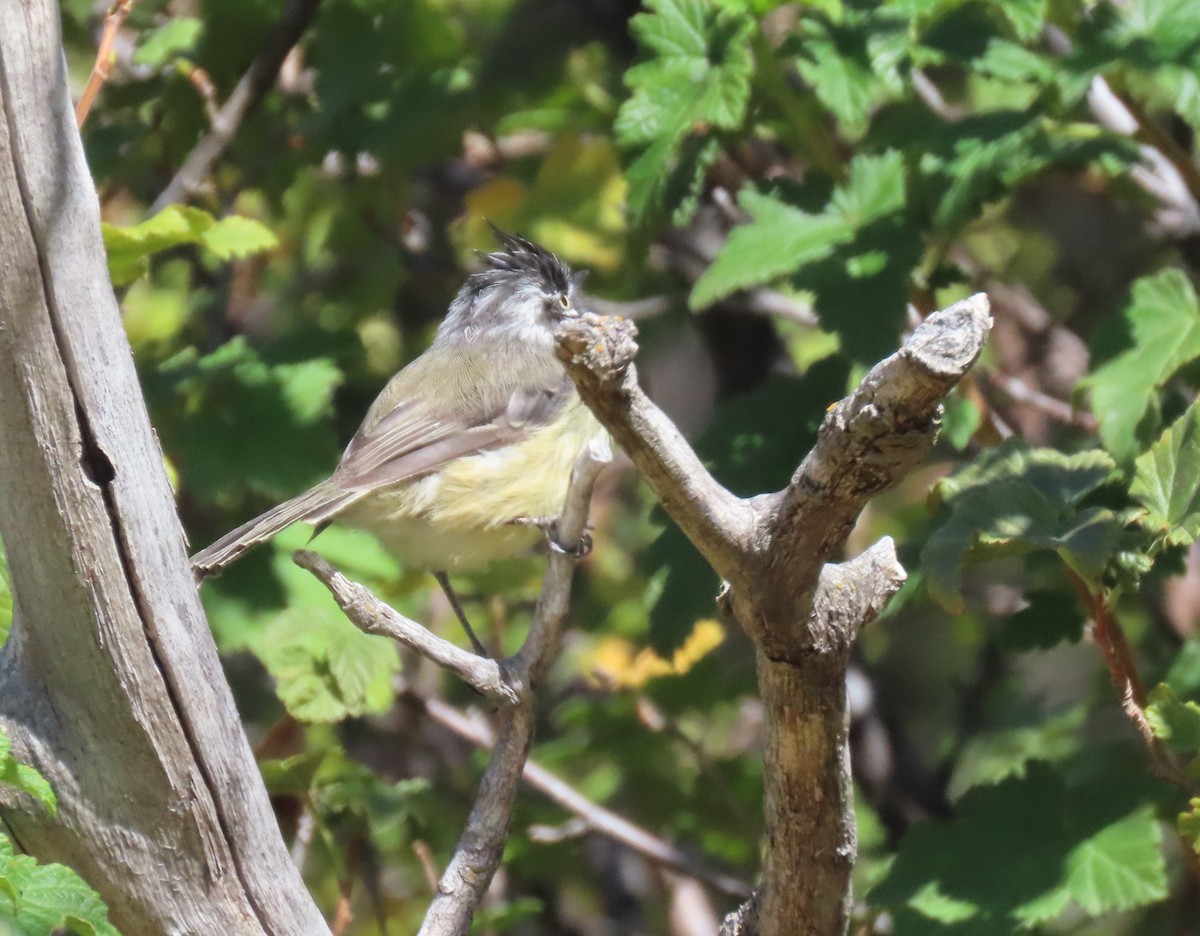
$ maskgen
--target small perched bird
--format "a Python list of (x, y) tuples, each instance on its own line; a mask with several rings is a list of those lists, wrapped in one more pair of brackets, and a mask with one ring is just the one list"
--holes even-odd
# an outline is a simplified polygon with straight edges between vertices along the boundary
[(228, 533), (191, 558), (200, 577), (218, 573), (247, 550), (299, 520), (316, 525), (318, 532), (333, 521), (372, 532), (406, 565), (433, 571), (477, 649), (481, 650), (449, 585), (447, 573), (469, 570), (534, 546), (562, 507), (572, 467), (583, 448), (603, 432), (555, 355), (554, 328), (561, 319), (578, 316), (579, 276), (552, 253), (526, 239), (493, 229), (503, 249), (485, 256), (485, 268), (468, 277), (427, 350), (396, 374), (377, 397), (330, 478)]

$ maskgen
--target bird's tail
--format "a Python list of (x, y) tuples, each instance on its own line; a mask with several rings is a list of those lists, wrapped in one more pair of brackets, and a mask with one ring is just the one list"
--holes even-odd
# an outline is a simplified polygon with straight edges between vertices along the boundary
[(199, 578), (216, 575), (250, 548), (270, 538), (294, 522), (305, 520), (312, 522), (326, 520), (336, 512), (342, 501), (353, 499), (350, 493), (326, 481), (262, 514), (229, 532), (191, 558), (192, 568)]

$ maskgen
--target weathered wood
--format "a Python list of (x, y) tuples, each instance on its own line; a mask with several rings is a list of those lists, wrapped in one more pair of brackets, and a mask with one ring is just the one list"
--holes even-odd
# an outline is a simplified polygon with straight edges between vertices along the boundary
[(0, 720), (21, 753), (50, 779), (59, 797), (60, 814), (53, 820), (9, 800), (2, 814), (21, 846), (42, 859), (61, 861), (77, 869), (109, 902), (113, 921), (124, 933), (321, 934), (329, 932), (287, 855), (224, 678), (189, 569), (183, 537), (106, 272), (97, 201), (72, 117), (59, 34), (59, 9), (49, 0), (0, 0), (0, 337), (0, 531), (8, 551), (16, 611), (11, 639), (0, 656)]

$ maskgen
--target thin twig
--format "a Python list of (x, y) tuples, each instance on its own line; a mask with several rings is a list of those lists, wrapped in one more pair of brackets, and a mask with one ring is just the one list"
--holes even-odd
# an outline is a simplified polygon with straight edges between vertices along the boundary
[[(465, 936), (501, 860), (519, 784), (532, 742), (534, 726), (533, 689), (557, 653), (569, 603), (577, 549), (552, 550), (530, 630), (517, 654), (504, 662), (520, 701), (504, 713), (501, 727), (471, 812), (419, 932), (419, 936)], [(560, 547), (574, 547), (583, 542), (593, 486), (602, 468), (612, 460), (607, 443), (597, 440), (588, 445), (576, 461), (556, 531)]]
[(76, 120), (78, 128), (82, 127), (101, 88), (108, 78), (115, 60), (113, 47), (117, 34), (133, 8), (134, 0), (119, 0), (109, 10), (106, 16), (95, 62), (86, 86), (76, 106)]
[(742, 567), (755, 522), (753, 506), (720, 485), (667, 416), (640, 390), (633, 361), (636, 351), (636, 327), (626, 319), (601, 317), (590, 313), (564, 323), (557, 336), (559, 356), (583, 398), (626, 453), (667, 510), (722, 578), (729, 579)]
[(1093, 415), (1084, 410), (1077, 409), (1069, 403), (1060, 400), (1030, 386), (1018, 378), (996, 371), (987, 371), (986, 376), (988, 381), (1001, 390), (1014, 401), (1028, 405), (1056, 420), (1069, 425), (1074, 425), (1091, 432), (1097, 431), (1097, 422)]
[[(752, 890), (745, 882), (731, 875), (707, 867), (701, 860), (589, 799), (565, 781), (535, 761), (526, 761), (523, 772), (523, 779), (539, 792), (583, 822), (588, 830), (612, 839), (661, 867), (690, 876), (725, 894), (741, 899), (748, 898)], [(432, 719), (468, 742), (485, 749), (493, 747), (495, 737), (489, 726), (480, 719), (474, 719), (440, 699), (418, 697), (417, 700)]]
[(1121, 708), (1136, 730), (1150, 757), (1152, 769), (1156, 775), (1193, 796), (1200, 793), (1200, 789), (1178, 765), (1159, 737), (1155, 735), (1145, 712), (1148, 699), (1137, 665), (1123, 630), (1104, 595), (1092, 591), (1084, 580), (1069, 568), (1067, 575), (1093, 622), (1091, 633), (1106, 665)]
[(411, 848), (421, 867), (431, 893), (436, 895), (439, 875), (432, 852), (428, 844), (423, 840), (418, 839), (412, 842)]
[(279, 20), (268, 35), (257, 55), (213, 120), (211, 129), (196, 145), (181, 167), (152, 205), (151, 213), (155, 213), (168, 205), (179, 201), (197, 189), (215, 162), (232, 141), (243, 120), (259, 102), (274, 82), (290, 50), (296, 45), (316, 13), (320, 0), (288, 0)]
[(206, 70), (190, 62), (182, 61), (178, 64), (180, 70), (200, 97), (202, 101), (206, 117), (211, 125), (215, 125), (219, 116), (219, 110), (215, 85)]
[(457, 676), (474, 689), (500, 705), (511, 706), (518, 702), (518, 694), (507, 678), (501, 663), (463, 649), (436, 635), (422, 625), (399, 613), (380, 600), (366, 587), (350, 580), (313, 551), (300, 550), (293, 554), (294, 563), (309, 571), (329, 589), (344, 614), (360, 629), (369, 634), (392, 638)]
[(304, 798), (290, 854), (293, 863), (302, 874), (306, 864), (316, 827), (316, 818), (314, 809), (308, 800)]

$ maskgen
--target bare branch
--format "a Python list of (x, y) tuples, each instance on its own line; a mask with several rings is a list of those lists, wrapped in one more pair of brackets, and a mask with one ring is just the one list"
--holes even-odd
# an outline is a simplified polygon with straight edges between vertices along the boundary
[(224, 104), (212, 119), (212, 128), (200, 140), (167, 186), (152, 204), (151, 213), (155, 212), (186, 197), (196, 190), (216, 161), (232, 141), (245, 117), (254, 109), (274, 82), (290, 50), (296, 45), (316, 13), (320, 0), (288, 0), (279, 20), (266, 38), (262, 47)]
[[(569, 602), (576, 550), (552, 551), (530, 631), (519, 652), (509, 661), (512, 686), (520, 701), (508, 709), (468, 821), (437, 889), (418, 936), (465, 936), (502, 858), (518, 786), (532, 741), (534, 725), (533, 688), (557, 652)], [(583, 542), (594, 480), (612, 457), (605, 442), (593, 442), (581, 454), (573, 470), (557, 533), (563, 545), (572, 546)]]
[(110, 74), (115, 57), (113, 46), (118, 32), (132, 10), (134, 0), (117, 0), (106, 16), (94, 66), (84, 90), (77, 104), (75, 113), (77, 127), (82, 128), (97, 95)]
[[(527, 761), (522, 776), (533, 788), (576, 817), (582, 825), (582, 831), (595, 832), (619, 843), (659, 866), (695, 878), (718, 891), (740, 899), (748, 898), (751, 889), (744, 881), (725, 873), (711, 869), (695, 856), (638, 826), (621, 816), (590, 800), (565, 781), (535, 761)], [(491, 748), (494, 743), (494, 735), (487, 724), (460, 711), (442, 700), (417, 698), (430, 717), (460, 737), (479, 747)]]
[(463, 649), (436, 635), (422, 625), (399, 613), (380, 600), (365, 586), (351, 581), (314, 552), (301, 550), (293, 553), (293, 562), (309, 571), (329, 589), (341, 610), (354, 625), (368, 634), (392, 638), (457, 676), (482, 695), (503, 706), (512, 706), (518, 703), (518, 692), (507, 682), (501, 664)]
[(626, 320), (587, 314), (564, 323), (558, 331), (558, 352), (584, 400), (630, 458), (670, 514), (721, 576), (729, 579), (741, 568), (752, 530), (754, 513), (750, 502), (742, 500), (721, 486), (711, 475), (671, 421), (651, 402), (638, 385), (633, 360), (637, 350), (635, 326)]
[[(769, 565), (790, 582), (807, 581), (813, 585), (822, 566), (846, 538), (864, 504), (871, 497), (895, 485), (927, 455), (937, 433), (942, 399), (977, 359), (991, 324), (986, 295), (978, 294), (931, 315), (914, 332), (901, 350), (874, 367), (855, 391), (831, 408), (820, 430), (817, 441), (774, 506), (763, 514), (764, 528), (757, 544), (767, 553)], [(788, 610), (794, 620), (808, 617), (804, 604)], [(805, 593), (793, 589), (794, 596), (805, 602)]]
[(991, 323), (986, 296), (978, 295), (928, 316), (900, 351), (873, 368), (855, 391), (830, 409), (814, 446), (784, 491), (747, 500), (736, 498), (710, 476), (680, 434), (639, 390), (632, 364), (635, 330), (631, 324), (587, 315), (560, 328), (558, 350), (583, 398), (632, 459), (672, 517), (730, 586), (723, 602), (755, 643), (759, 683), (766, 714), (764, 731), (766, 856), (761, 894), (725, 923), (722, 933), (843, 933), (849, 921), (851, 872), (857, 851), (846, 730), (846, 671), (854, 638), (905, 580), (888, 538), (841, 567), (824, 564), (844, 543), (867, 499), (899, 482), (929, 452), (938, 430), (941, 400), (976, 361)]

